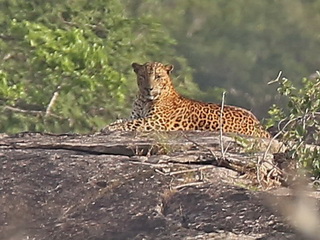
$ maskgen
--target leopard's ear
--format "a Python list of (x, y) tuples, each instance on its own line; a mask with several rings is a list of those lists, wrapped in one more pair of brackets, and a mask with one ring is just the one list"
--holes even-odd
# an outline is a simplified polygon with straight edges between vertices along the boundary
[(138, 70), (144, 65), (141, 65), (137, 63), (132, 63), (132, 65), (131, 65), (135, 73), (136, 72), (137, 74)]
[(173, 65), (169, 64), (167, 65), (165, 65), (165, 69), (168, 73), (169, 75), (171, 73), (174, 67)]

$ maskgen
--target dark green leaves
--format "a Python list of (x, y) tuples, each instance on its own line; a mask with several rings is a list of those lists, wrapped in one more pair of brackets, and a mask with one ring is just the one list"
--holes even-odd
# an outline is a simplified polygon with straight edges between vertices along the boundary
[(114, 0), (105, 1), (101, 0), (57, 1), (31, 1), (18, 0), (9, 1), (0, 8), (0, 15), (8, 15), (0, 24), (1, 35), (0, 42), (1, 49), (0, 56), (0, 108), (3, 113), (0, 117), (0, 132), (34, 131), (66, 132), (70, 131), (79, 132), (97, 131), (109, 122), (129, 115), (132, 101), (136, 93), (136, 80), (131, 68), (131, 62), (158, 61), (176, 59), (186, 66), (184, 58), (177, 56), (173, 48), (174, 41), (168, 34), (164, 32), (164, 28), (149, 17), (131, 18), (127, 16), (124, 5), (120, 1)]

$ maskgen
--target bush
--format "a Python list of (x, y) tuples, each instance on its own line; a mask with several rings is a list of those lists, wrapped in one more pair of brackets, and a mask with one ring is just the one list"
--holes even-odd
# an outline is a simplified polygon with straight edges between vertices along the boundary
[(0, 3), (0, 15), (8, 17), (0, 19), (0, 63), (1, 67), (0, 76), (0, 111), (4, 113), (0, 117), (0, 132), (14, 133), (21, 131), (75, 132), (82, 133), (97, 131), (111, 121), (129, 115), (132, 101), (136, 93), (136, 78), (131, 68), (131, 63), (137, 61), (142, 63), (148, 60), (163, 61), (165, 58), (167, 63), (176, 63), (180, 77), (178, 81), (180, 88), (192, 92), (187, 89), (195, 89), (192, 80), (185, 81), (186, 77), (192, 75), (186, 61), (174, 51), (175, 40), (150, 16), (135, 18), (129, 17), (120, 1), (110, 0), (48, 1), (31, 1), (17, 0)]
[(287, 101), (287, 108), (285, 109), (274, 105), (269, 112), (271, 116), (267, 123), (268, 127), (277, 125), (280, 134), (282, 139), (288, 148), (289, 157), (296, 160), (298, 164), (308, 170), (309, 172), (318, 177), (320, 176), (320, 150), (319, 146), (320, 140), (320, 74), (315, 78), (304, 78), (301, 82), (301, 87), (294, 86), (292, 82), (285, 78), (275, 80), (279, 84), (278, 91), (285, 101)]

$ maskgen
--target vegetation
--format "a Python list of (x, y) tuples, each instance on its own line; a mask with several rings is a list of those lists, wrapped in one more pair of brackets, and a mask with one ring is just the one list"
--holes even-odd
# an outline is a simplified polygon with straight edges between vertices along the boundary
[(318, 72), (318, 76), (314, 78), (304, 78), (301, 83), (299, 88), (286, 78), (278, 79), (275, 81), (279, 84), (278, 91), (280, 95), (286, 98), (288, 107), (284, 109), (274, 105), (269, 112), (271, 117), (268, 121), (268, 126), (278, 126), (278, 130), (279, 134), (282, 134), (282, 139), (285, 143), (288, 149), (288, 154), (289, 158), (297, 160), (298, 163), (314, 175), (320, 176), (320, 149), (318, 145), (320, 144), (320, 76)]
[(135, 16), (154, 16), (159, 22), (163, 24), (178, 43), (175, 47), (178, 53), (183, 55), (194, 70), (194, 79), (204, 93), (196, 97), (208, 101), (220, 102), (221, 94), (220, 88), (227, 89), (227, 104), (232, 104), (250, 109), (261, 118), (266, 116), (269, 108), (273, 103), (281, 104), (275, 93), (276, 89), (273, 85), (269, 86), (266, 84), (281, 70), (287, 79), (300, 79), (313, 73), (319, 69), (320, 61), (319, 55), (316, 50), (320, 44), (320, 27), (318, 23), (320, 19), (320, 0), (287, 0), (279, 1), (231, 0), (227, 1), (223, 0), (177, 0), (173, 2), (169, 0), (156, 1), (132, 0), (127, 0), (130, 12)]
[(39, 1), (9, 0), (0, 2), (0, 8), (1, 16), (8, 16), (0, 18), (0, 26), (1, 30), (0, 41), (1, 52), (0, 57), (0, 108), (3, 113), (0, 117), (0, 132), (37, 131), (64, 132), (81, 132), (96, 131), (110, 121), (128, 114), (135, 91), (129, 91), (136, 88), (133, 74), (130, 66), (133, 61), (143, 62), (156, 57), (160, 61), (175, 62), (178, 67), (178, 73), (181, 77), (178, 83), (182, 90), (189, 87), (195, 90), (188, 92), (197, 92), (197, 87), (190, 81), (184, 81), (185, 77), (189, 78), (191, 72), (184, 58), (179, 56), (174, 49), (175, 40), (168, 34), (163, 32), (163, 26), (153, 21), (148, 17), (132, 18), (126, 16), (123, 4), (115, 0), (104, 1), (100, 0), (59, 1), (51, 2)]
[(205, 0), (201, 1), (191, 0), (162, 1), (150, 0), (91, 0), (44, 1), (34, 0), (0, 0), (0, 111), (0, 131), (11, 133), (22, 131), (75, 132), (82, 133), (97, 131), (111, 121), (128, 115), (135, 92), (136, 86), (135, 77), (130, 66), (132, 62), (160, 61), (175, 64), (175, 83), (181, 93), (197, 99), (208, 101), (219, 102), (223, 90), (228, 91), (227, 104), (232, 104), (250, 109), (260, 117), (264, 116), (272, 103), (277, 103), (270, 111), (272, 117), (268, 122), (269, 126), (279, 124), (283, 137), (287, 141), (291, 155), (316, 175), (320, 174), (319, 150), (306, 147), (309, 142), (319, 143), (319, 113), (320, 105), (319, 76), (315, 78), (306, 78), (301, 82), (278, 79), (280, 97), (275, 94), (275, 86), (266, 84), (281, 69), (288, 79), (299, 79), (315, 72), (320, 67), (320, 59), (317, 51), (320, 41), (319, 33), (320, 1), (314, 0), (267, 1), (241, 0)]
[(269, 105), (280, 100), (274, 95), (275, 87), (267, 87), (266, 83), (281, 69), (289, 79), (298, 79), (303, 76), (308, 76), (318, 68), (320, 60), (316, 49), (320, 42), (319, 33), (320, 2), (315, 0), (305, 1), (298, 0), (258, 2), (253, 0), (245, 1), (178, 0), (174, 1), (110, 0), (46, 1), (0, 0), (0, 109), (2, 113), (0, 117), (0, 132), (32, 131), (71, 132), (84, 132), (95, 131), (119, 117), (127, 117), (136, 88), (135, 79), (130, 66), (132, 62), (161, 61), (175, 65), (175, 83), (181, 93), (205, 101), (220, 102), (221, 93), (224, 89), (228, 92), (227, 103), (245, 107), (252, 110), (260, 117), (265, 116)]

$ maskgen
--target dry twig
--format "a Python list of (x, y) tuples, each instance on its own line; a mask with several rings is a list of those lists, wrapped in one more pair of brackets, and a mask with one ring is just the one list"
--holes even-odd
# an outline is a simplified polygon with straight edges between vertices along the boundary
[(220, 138), (220, 142), (221, 154), (222, 159), (226, 158), (225, 157), (225, 154), (223, 140), (222, 141), (223, 137), (223, 113), (224, 109), (225, 93), (226, 93), (225, 90), (222, 94), (222, 98), (220, 114), (219, 125), (219, 129), (220, 135), (219, 133)]
[(204, 184), (204, 182), (200, 181), (202, 182), (194, 182), (183, 184), (176, 186), (172, 187), (173, 190), (178, 190), (182, 188), (187, 187), (196, 186)]
[(218, 158), (216, 155), (210, 148), (206, 147), (203, 146), (199, 144), (193, 140), (188, 137), (183, 131), (182, 133), (183, 137), (192, 143), (196, 145), (196, 146), (205, 150), (208, 150), (210, 153), (215, 159), (216, 161)]
[(200, 171), (212, 168), (214, 167), (212, 165), (208, 165), (208, 166), (201, 167), (193, 169), (182, 170), (173, 172), (171, 172), (167, 175), (171, 175), (170, 176), (184, 173), (188, 173), (193, 172)]
[(58, 97), (59, 93), (59, 89), (62, 87), (58, 86), (56, 91), (54, 93), (46, 109), (45, 116), (46, 117), (50, 115), (52, 115), (51, 110)]

